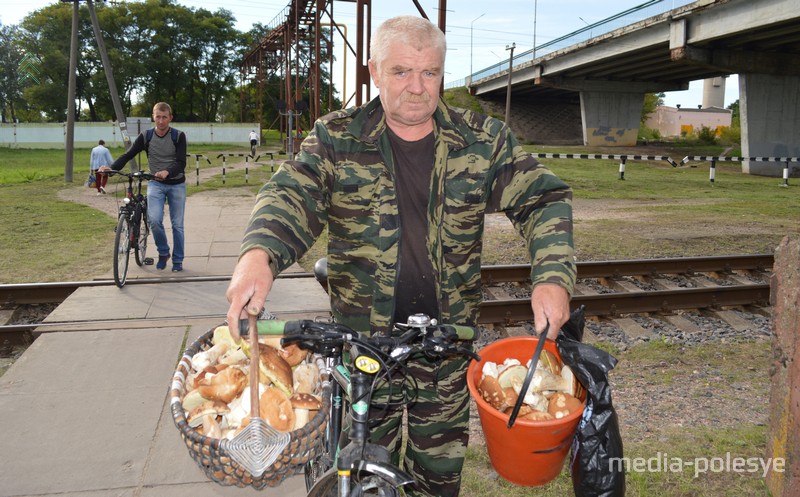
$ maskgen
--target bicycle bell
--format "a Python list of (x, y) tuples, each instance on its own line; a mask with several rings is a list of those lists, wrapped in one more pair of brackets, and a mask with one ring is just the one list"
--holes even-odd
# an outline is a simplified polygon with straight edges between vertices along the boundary
[(431, 318), (425, 314), (418, 313), (418, 314), (411, 315), (408, 317), (407, 324), (409, 327), (418, 328), (426, 328), (430, 326), (435, 326), (437, 323), (436, 319)]

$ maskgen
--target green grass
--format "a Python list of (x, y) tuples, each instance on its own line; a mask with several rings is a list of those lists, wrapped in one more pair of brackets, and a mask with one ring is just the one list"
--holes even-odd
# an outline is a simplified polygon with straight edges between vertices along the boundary
[(102, 273), (109, 265), (113, 235), (114, 219), (105, 214), (81, 205), (57, 200), (55, 192), (64, 185), (60, 179), (46, 178), (34, 181), (10, 185), (0, 183), (0, 211), (4, 220), (0, 223), (0, 238), (3, 242), (0, 246), (0, 283), (17, 283), (55, 281), (70, 281), (77, 277), (82, 280), (88, 275)]
[[(658, 440), (649, 440), (640, 443), (624, 445), (624, 456), (629, 459), (629, 470), (626, 475), (626, 497), (650, 497), (765, 496), (769, 494), (765, 484), (761, 470), (752, 471), (747, 466), (745, 471), (712, 471), (730, 454), (730, 458), (763, 458), (766, 448), (766, 427), (762, 425), (744, 425), (733, 429), (720, 430), (709, 427), (690, 427), (663, 430)], [(555, 480), (541, 487), (523, 487), (512, 484), (499, 477), (493, 469), (487, 453), (483, 448), (471, 447), (468, 451), (463, 475), (462, 494), (467, 495), (479, 495), (483, 497), (559, 497), (574, 494), (569, 469), (567, 465)], [(707, 471), (695, 473), (694, 463), (698, 458), (715, 465)]]

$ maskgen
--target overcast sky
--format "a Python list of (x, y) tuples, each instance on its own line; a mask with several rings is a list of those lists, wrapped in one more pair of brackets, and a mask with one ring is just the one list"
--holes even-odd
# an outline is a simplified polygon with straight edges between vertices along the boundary
[[(449, 0), (446, 14), (448, 50), (445, 71), (445, 84), (465, 78), (469, 73), (508, 60), (509, 52), (506, 47), (514, 43), (516, 55), (533, 48), (534, 38), (537, 46), (647, 2), (643, 0), (505, 0), (495, 2), (487, 2), (483, 0)], [(214, 11), (222, 5), (234, 14), (237, 30), (247, 31), (257, 22), (267, 25), (289, 5), (289, 0), (178, 0), (177, 4)], [(54, 0), (4, 0), (0, 15), (1, 24), (18, 24), (26, 15), (58, 1)], [(389, 17), (405, 14), (419, 15), (413, 0), (373, 0), (373, 28)], [(690, 84), (690, 90), (666, 93), (665, 104), (670, 106), (695, 107), (702, 104), (702, 80)], [(335, 22), (348, 25), (347, 34), (351, 44), (355, 44), (355, 2), (335, 2), (333, 4)], [(343, 49), (336, 49), (337, 64), (334, 71), (334, 82), (340, 93), (345, 83), (343, 72), (347, 63), (349, 74), (355, 58), (349, 53), (345, 62)], [(738, 77), (732, 76), (726, 80), (725, 107), (738, 99)], [(650, 16), (691, 2), (687, 0), (665, 0), (647, 11)], [(433, 23), (437, 21), (439, 0), (417, 0)], [(642, 19), (642, 14), (632, 14), (622, 18), (625, 25)], [(354, 91), (352, 74), (346, 80), (348, 96)], [(584, 39), (601, 32), (586, 34)]]

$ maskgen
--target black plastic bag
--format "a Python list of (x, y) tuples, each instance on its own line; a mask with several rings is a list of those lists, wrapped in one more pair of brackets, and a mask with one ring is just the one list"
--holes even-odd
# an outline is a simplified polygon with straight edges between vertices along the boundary
[(557, 347), (564, 363), (570, 367), (587, 392), (586, 407), (573, 440), (570, 467), (575, 495), (579, 497), (625, 497), (625, 476), (622, 463), (623, 447), (617, 415), (612, 403), (611, 389), (608, 379), (608, 372), (615, 367), (617, 360), (607, 352), (587, 344), (581, 343), (585, 323), (584, 306), (572, 311), (570, 319), (562, 328), (557, 338)]

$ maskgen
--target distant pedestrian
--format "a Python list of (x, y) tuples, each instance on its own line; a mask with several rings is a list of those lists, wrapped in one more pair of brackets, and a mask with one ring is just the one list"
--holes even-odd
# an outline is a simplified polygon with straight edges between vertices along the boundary
[(104, 172), (99, 172), (98, 169), (102, 166), (110, 166), (113, 162), (113, 158), (110, 152), (105, 146), (104, 140), (100, 139), (97, 146), (94, 147), (91, 152), (90, 163), (90, 171), (95, 177), (95, 183), (98, 195), (106, 194), (105, 185), (107, 184), (108, 174)]
[(249, 133), (249, 138), (251, 149), (251, 156), (255, 156), (256, 148), (258, 141), (258, 134), (254, 131), (256, 130), (251, 130), (250, 135)]

